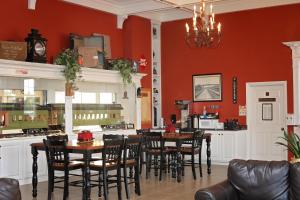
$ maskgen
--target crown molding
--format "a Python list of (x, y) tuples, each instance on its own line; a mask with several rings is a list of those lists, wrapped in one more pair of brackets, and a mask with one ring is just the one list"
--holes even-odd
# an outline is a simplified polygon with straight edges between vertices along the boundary
[[(126, 4), (122, 3), (118, 3), (118, 1), (96, 0), (63, 0), (63, 1), (107, 12), (122, 16), (131, 15), (136, 15), (140, 16), (154, 20), (163, 22), (183, 19), (192, 17), (192, 10), (194, 4), (199, 4), (199, 0), (163, 0), (141, 1), (133, 1)], [(214, 5), (214, 11), (216, 14), (232, 12), (268, 7), (284, 5), (291, 4), (300, 3), (300, 0), (213, 0), (208, 2), (212, 2)], [(34, 0), (27, 0), (30, 1), (36, 1)]]

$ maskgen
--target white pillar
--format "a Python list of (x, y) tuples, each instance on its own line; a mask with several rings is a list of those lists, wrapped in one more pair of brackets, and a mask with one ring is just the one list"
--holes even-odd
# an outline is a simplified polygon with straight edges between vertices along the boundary
[(72, 106), (72, 101), (73, 97), (71, 96), (65, 96), (65, 133), (68, 134), (72, 134), (73, 132), (73, 123)]
[(290, 47), (292, 51), (293, 77), (293, 88), (294, 112), (293, 119), (294, 117), (294, 125), (300, 125), (300, 41), (297, 41), (293, 42), (286, 42), (282, 43)]

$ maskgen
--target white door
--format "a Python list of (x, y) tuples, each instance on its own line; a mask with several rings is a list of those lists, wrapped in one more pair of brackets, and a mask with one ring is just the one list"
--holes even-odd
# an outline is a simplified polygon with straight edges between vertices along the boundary
[(282, 129), (286, 129), (287, 100), (286, 82), (282, 81), (276, 82), (247, 83), (246, 92), (247, 98), (246, 102), (247, 106), (247, 122), (249, 131), (248, 140), (249, 143), (248, 148), (249, 155), (248, 155), (250, 159), (268, 160), (287, 160), (287, 153), (282, 146), (275, 144), (279, 139), (278, 137), (283, 135)]

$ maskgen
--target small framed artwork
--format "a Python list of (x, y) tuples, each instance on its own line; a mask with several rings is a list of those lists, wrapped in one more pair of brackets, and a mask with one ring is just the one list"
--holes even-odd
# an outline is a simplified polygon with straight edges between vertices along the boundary
[(222, 101), (222, 74), (204, 74), (202, 75), (193, 75), (193, 101), (196, 102), (216, 101)]

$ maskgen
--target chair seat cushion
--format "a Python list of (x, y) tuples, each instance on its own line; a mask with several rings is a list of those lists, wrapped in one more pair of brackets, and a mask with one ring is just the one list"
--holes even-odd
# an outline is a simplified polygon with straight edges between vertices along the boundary
[(289, 175), (289, 163), (286, 161), (260, 161), (250, 160), (248, 161), (235, 159), (230, 162), (228, 169), (228, 178), (230, 182), (234, 187), (236, 189), (241, 200), (288, 200), (289, 183), (288, 179)]
[[(70, 161), (68, 167), (69, 170), (79, 169), (83, 167), (84, 163), (80, 161)], [(64, 163), (62, 162), (54, 162), (53, 165), (53, 169), (56, 170), (64, 171)]]
[[(96, 161), (92, 161), (90, 164), (90, 169), (93, 170), (99, 170), (103, 169), (103, 162), (102, 160), (98, 160)], [(111, 169), (116, 169), (118, 167), (118, 163), (114, 161), (109, 161), (111, 162), (106, 162), (106, 168), (110, 170)]]
[(181, 149), (181, 153), (184, 154), (192, 154), (192, 153), (197, 154), (201, 151), (200, 150), (199, 148), (195, 148), (194, 151), (194, 153), (192, 147), (182, 147)]
[[(130, 160), (126, 160), (126, 166), (128, 167), (135, 166), (137, 163), (135, 159), (128, 159)], [(123, 160), (122, 162), (121, 160), (121, 167), (125, 167)]]

